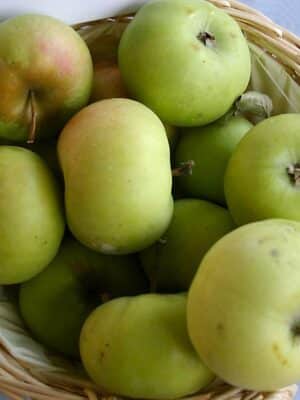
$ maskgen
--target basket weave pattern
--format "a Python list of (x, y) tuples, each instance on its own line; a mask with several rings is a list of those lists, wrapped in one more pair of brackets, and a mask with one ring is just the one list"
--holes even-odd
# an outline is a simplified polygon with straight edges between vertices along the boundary
[[(24, 328), (12, 304), (2, 300), (0, 307), (0, 392), (15, 400), (21, 400), (28, 398), (35, 400), (110, 400), (117, 399), (116, 397), (104, 395), (90, 382), (71, 365), (58, 363), (39, 345), (30, 338)], [(284, 66), (288, 73), (296, 82), (300, 84), (300, 38), (275, 24), (268, 18), (257, 11), (235, 0), (208, 0), (213, 4), (221, 8), (237, 20), (250, 42), (256, 45), (269, 54), (279, 63)], [(297, 390), (296, 384), (273, 393), (254, 392), (236, 388), (222, 382), (218, 381), (204, 392), (188, 398), (193, 400), (292, 400)], [(122, 18), (126, 21), (131, 19), (131, 16), (107, 19), (112, 23)], [(22, 343), (23, 347), (27, 340), (30, 346), (20, 349)], [(74, 27), (78, 28), (83, 24), (79, 24)], [(6, 335), (7, 331), (11, 335)]]

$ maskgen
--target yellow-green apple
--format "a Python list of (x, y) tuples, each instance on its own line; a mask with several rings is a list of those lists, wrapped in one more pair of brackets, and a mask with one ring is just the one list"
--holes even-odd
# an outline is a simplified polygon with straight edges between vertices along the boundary
[(233, 103), (246, 89), (250, 78), (250, 55), (247, 42), (238, 24), (227, 14), (205, 0), (155, 0), (147, 3), (140, 9), (121, 37), (118, 55), (119, 65), (126, 87), (131, 95), (151, 108), (163, 121), (176, 126), (197, 126), (207, 124), (219, 118), (226, 113)]
[(18, 16), (0, 23), (0, 137), (11, 140), (22, 142), (27, 141), (32, 142), (37, 138), (56, 135), (67, 120), (88, 102), (91, 90), (93, 71), (90, 53), (85, 43), (81, 38), (72, 28), (60, 21), (48, 16), (27, 14)]
[(187, 333), (186, 320), (186, 294), (168, 295), (146, 294), (134, 297), (124, 297), (110, 301), (99, 307), (89, 316), (83, 327), (80, 338), (80, 352), (83, 363), (89, 375), (102, 389), (111, 394), (143, 399), (173, 399), (193, 393), (203, 388), (213, 379), (213, 375), (200, 360), (192, 346)]
[(284, 114), (269, 118), (261, 122), (248, 132), (238, 145), (229, 162), (224, 181), (225, 193), (227, 204), (235, 222), (239, 225), (270, 218), (285, 218), (300, 221), (300, 193), (299, 189), (300, 177), (300, 114)]
[(219, 377), (235, 386), (257, 391), (272, 391), (300, 381), (300, 362), (299, 351), (300, 335), (299, 299), (300, 275), (299, 271), (300, 257), (300, 222), (286, 220), (274, 219), (249, 224), (239, 228), (220, 239), (208, 252), (200, 266), (189, 291), (187, 309), (188, 330), (195, 348), (202, 359)]
[(165, 231), (171, 219), (173, 210), (173, 200), (171, 194), (172, 178), (170, 164), (170, 152), (166, 133), (163, 125), (157, 116), (144, 105), (129, 99), (107, 99), (92, 104), (82, 110), (71, 119), (60, 134), (58, 145), (58, 153), (63, 172), (66, 187), (65, 192), (66, 213), (69, 227), (76, 238), (90, 248), (107, 254), (126, 254), (139, 251), (153, 244)]
[(64, 233), (65, 222), (62, 197), (54, 177), (46, 164), (38, 155), (29, 150), (16, 146), (0, 146), (0, 177), (1, 185), (0, 208), (0, 284), (8, 284), (19, 283), (32, 278), (48, 265), (57, 253)]

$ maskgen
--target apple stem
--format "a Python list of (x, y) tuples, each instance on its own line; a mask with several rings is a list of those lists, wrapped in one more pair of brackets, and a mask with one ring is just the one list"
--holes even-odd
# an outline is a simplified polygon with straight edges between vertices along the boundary
[(35, 142), (36, 134), (36, 130), (37, 114), (35, 104), (35, 96), (33, 91), (31, 90), (29, 95), (30, 97), (29, 98), (31, 114), (31, 120), (29, 134), (27, 141), (28, 144), (32, 144)]
[(214, 35), (210, 33), (205, 31), (206, 32), (201, 32), (197, 35), (197, 39), (202, 42), (205, 46), (212, 47), (212, 46), (215, 42), (215, 40), (216, 40)]
[(189, 160), (185, 162), (183, 162), (179, 165), (181, 166), (174, 169), (172, 169), (172, 176), (174, 177), (183, 176), (187, 176), (192, 175), (193, 169), (194, 165), (195, 167), (195, 163), (193, 160)]
[(289, 165), (287, 168), (287, 172), (295, 186), (300, 186), (300, 163), (296, 163), (296, 164)]

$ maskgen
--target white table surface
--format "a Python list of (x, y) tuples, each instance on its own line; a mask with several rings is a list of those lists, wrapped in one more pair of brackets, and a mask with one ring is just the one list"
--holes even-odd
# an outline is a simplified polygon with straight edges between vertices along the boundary
[[(26, 12), (40, 12), (58, 17), (70, 23), (80, 20), (87, 20), (100, 17), (99, 10), (103, 10), (101, 16), (109, 16), (128, 9), (128, 4), (131, 3), (135, 5), (142, 3), (144, 0), (60, 0), (0, 0), (0, 14), (2, 18), (13, 15), (17, 12), (21, 13)], [(300, 0), (240, 0), (263, 12), (279, 24), (300, 35)], [(0, 395), (0, 400), (7, 400), (7, 398)], [(300, 389), (297, 399), (300, 400)]]

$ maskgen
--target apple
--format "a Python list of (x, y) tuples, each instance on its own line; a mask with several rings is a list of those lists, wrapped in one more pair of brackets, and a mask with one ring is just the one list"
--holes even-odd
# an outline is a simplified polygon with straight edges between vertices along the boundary
[(81, 38), (72, 28), (60, 21), (48, 16), (27, 14), (15, 17), (0, 23), (0, 138), (21, 142), (27, 141), (32, 142), (37, 138), (53, 136), (58, 133), (68, 119), (88, 102), (91, 90), (93, 71), (91, 56), (85, 43)]
[(176, 178), (175, 183), (186, 196), (203, 198), (217, 203), (222, 205), (226, 204), (224, 189), (224, 176), (228, 162), (234, 150), (242, 138), (253, 126), (248, 120), (241, 116), (234, 116), (230, 115), (204, 127), (182, 129), (180, 139), (177, 145), (175, 155), (175, 165), (181, 165), (183, 161), (191, 160), (195, 163), (192, 170), (192, 174)]
[(20, 283), (32, 278), (44, 269), (56, 255), (64, 235), (65, 223), (62, 194), (52, 173), (41, 157), (29, 150), (22, 147), (1, 145), (0, 150), (0, 179), (1, 185), (0, 208), (0, 284), (4, 285)]
[(240, 141), (229, 162), (224, 183), (226, 200), (230, 211), (235, 221), (239, 225), (270, 218), (283, 218), (300, 221), (300, 193), (299, 189), (300, 177), (299, 171), (300, 149), (300, 114), (284, 114), (269, 118), (258, 124)]
[(151, 245), (160, 238), (169, 225), (173, 211), (173, 199), (171, 194), (172, 178), (170, 163), (170, 151), (165, 129), (161, 121), (149, 108), (131, 99), (116, 98), (102, 100), (85, 107), (70, 120), (61, 133), (58, 143), (58, 154), (65, 181), (65, 201), (68, 226), (77, 240), (93, 250), (108, 254), (125, 254), (136, 253)]
[(93, 102), (104, 99), (110, 98), (127, 97), (127, 93), (123, 82), (121, 76), (120, 71), (117, 65), (107, 62), (102, 62), (94, 64), (94, 76), (92, 92), (91, 97), (91, 101)]
[(170, 224), (167, 230), (159, 241), (149, 248), (140, 253), (140, 258), (144, 269), (149, 277), (152, 284), (152, 288), (157, 291), (170, 292), (185, 291), (189, 289), (192, 280), (204, 255), (215, 242), (234, 228), (234, 223), (228, 211), (222, 207), (206, 201), (198, 199), (181, 199), (174, 202), (174, 213)]
[(57, 255), (44, 271), (29, 281), (22, 284), (20, 289), (19, 300), (21, 313), (28, 327), (36, 339), (51, 349), (71, 357), (79, 357), (79, 337), (81, 328), (85, 320), (93, 309), (104, 301), (113, 297), (143, 293), (147, 290), (147, 281), (134, 256), (113, 257), (100, 254), (87, 249), (72, 238), (68, 237), (63, 242)]
[(147, 3), (138, 11), (135, 17), (125, 30), (121, 38), (118, 54), (119, 65), (126, 87), (132, 96), (152, 109), (164, 122), (177, 126), (197, 126), (207, 124), (219, 118), (226, 113), (233, 103), (246, 90), (250, 77), (251, 67), (250, 54), (247, 42), (240, 28), (233, 18), (207, 1), (201, 0), (155, 0)]
[(276, 219), (248, 224), (239, 228), (219, 240), (206, 254), (194, 279), (188, 295), (187, 316), (189, 334), (194, 346), (204, 363), (222, 379), (237, 387), (257, 391), (273, 391), (296, 382), (300, 382), (300, 359), (299, 354), (300, 332), (300, 319), (299, 315), (300, 303), (299, 289), (300, 285), (300, 226), (299, 222)]
[(213, 380), (214, 376), (201, 361), (193, 348), (188, 336), (186, 324), (186, 294), (165, 295), (153, 294), (145, 294), (134, 297), (125, 297), (112, 300), (94, 310), (84, 324), (80, 337), (80, 353), (85, 369), (90, 376), (106, 393), (141, 399), (173, 399), (197, 392)]

